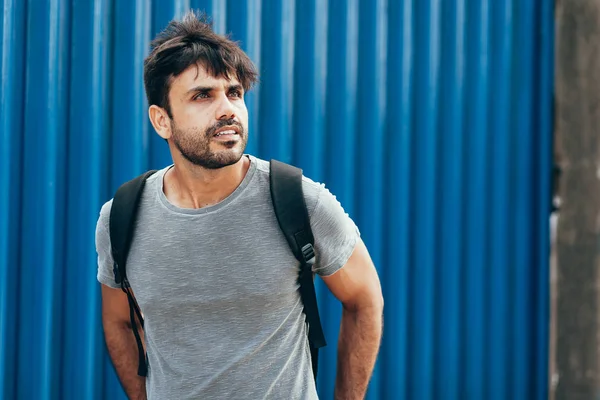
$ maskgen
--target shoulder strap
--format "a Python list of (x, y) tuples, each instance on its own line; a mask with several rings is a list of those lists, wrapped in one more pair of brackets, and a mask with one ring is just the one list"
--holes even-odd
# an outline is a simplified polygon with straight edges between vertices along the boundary
[(301, 268), (299, 274), (300, 292), (309, 329), (308, 335), (313, 357), (313, 370), (316, 379), (318, 359), (318, 349), (324, 347), (326, 343), (321, 324), (318, 308), (312, 268), (315, 262), (314, 239), (310, 225), (310, 221), (304, 197), (302, 185), (302, 170), (276, 160), (270, 160), (270, 186), (273, 205), (278, 222), (295, 256), (301, 262)]
[(125, 183), (119, 187), (114, 196), (110, 214), (109, 227), (113, 259), (118, 268), (115, 272), (116, 283), (120, 284), (122, 280), (126, 280), (126, 263), (133, 233), (133, 228), (137, 214), (137, 210), (146, 179), (156, 172), (156, 170), (151, 170)]
[(133, 332), (135, 336), (139, 354), (138, 375), (143, 376), (147, 376), (147, 359), (145, 355), (140, 335), (137, 327), (136, 318), (136, 313), (142, 329), (143, 329), (144, 323), (140, 308), (135, 300), (126, 275), (126, 264), (133, 233), (134, 225), (141, 196), (147, 178), (156, 172), (156, 170), (151, 170), (121, 185), (115, 194), (111, 208), (109, 223), (109, 232), (114, 263), (114, 269), (115, 281), (127, 295), (130, 311), (130, 320)]

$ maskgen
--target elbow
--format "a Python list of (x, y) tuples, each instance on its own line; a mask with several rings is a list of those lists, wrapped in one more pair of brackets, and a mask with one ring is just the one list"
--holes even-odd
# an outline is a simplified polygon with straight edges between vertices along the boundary
[(384, 307), (384, 299), (381, 290), (361, 297), (352, 301), (342, 303), (345, 311), (348, 311), (358, 313), (377, 315), (382, 315)]
[(383, 313), (384, 307), (384, 299), (382, 293), (380, 292), (377, 299), (377, 306), (381, 313)]
[(372, 309), (379, 313), (383, 313), (384, 305), (384, 300), (381, 287), (378, 283), (374, 288), (370, 290), (368, 297), (367, 306)]
[(384, 306), (384, 300), (383, 296), (381, 292), (380, 291), (377, 295), (373, 296), (373, 304), (372, 306), (375, 311), (379, 314), (383, 314)]
[(132, 326), (130, 320), (122, 318), (118, 318), (113, 315), (109, 313), (103, 313), (102, 318), (102, 323), (104, 331), (124, 331), (122, 330), (128, 331), (132, 330)]

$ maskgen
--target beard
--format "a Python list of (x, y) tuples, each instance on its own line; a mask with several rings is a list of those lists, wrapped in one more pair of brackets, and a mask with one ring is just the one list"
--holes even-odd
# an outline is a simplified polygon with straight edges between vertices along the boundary
[[(247, 134), (243, 125), (232, 119), (227, 120), (221, 120), (209, 127), (203, 132), (195, 128), (184, 130), (178, 129), (174, 122), (171, 122), (172, 138), (173, 143), (185, 159), (193, 164), (206, 169), (219, 169), (237, 163), (243, 155), (247, 144)], [(223, 148), (215, 152), (210, 148), (212, 140), (216, 131), (225, 126), (237, 126), (239, 129), (239, 140), (223, 142), (219, 142), (218, 146)]]

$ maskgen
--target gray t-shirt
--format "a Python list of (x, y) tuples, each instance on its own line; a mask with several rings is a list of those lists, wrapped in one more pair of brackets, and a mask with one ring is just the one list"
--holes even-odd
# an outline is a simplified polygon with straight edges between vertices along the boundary
[[(146, 386), (148, 399), (316, 399), (305, 321), (297, 282), (299, 263), (294, 257), (276, 219), (270, 198), (268, 162), (249, 155), (251, 163), (247, 174), (237, 189), (219, 204), (199, 209), (182, 209), (169, 202), (163, 191), (163, 178), (168, 167), (149, 177), (141, 199), (141, 204), (128, 260), (128, 277), (145, 319), (145, 335), (149, 364)], [(316, 262), (314, 271), (323, 276), (334, 274), (347, 262), (359, 237), (359, 231), (336, 199), (324, 186), (304, 178), (303, 185), (315, 240)], [(98, 279), (102, 284), (115, 288), (108, 224), (111, 204), (110, 200), (102, 208), (97, 226)]]

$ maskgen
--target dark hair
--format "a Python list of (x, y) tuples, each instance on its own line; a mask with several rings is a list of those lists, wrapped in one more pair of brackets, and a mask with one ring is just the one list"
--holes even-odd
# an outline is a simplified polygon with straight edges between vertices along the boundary
[(189, 67), (200, 63), (212, 76), (229, 78), (236, 77), (246, 92), (250, 90), (259, 77), (255, 65), (239, 46), (227, 36), (218, 35), (213, 30), (206, 16), (189, 11), (181, 21), (172, 20), (168, 25), (151, 43), (151, 51), (144, 63), (144, 82), (148, 103), (157, 105), (163, 108), (171, 115), (168, 95), (172, 79), (180, 74)]

